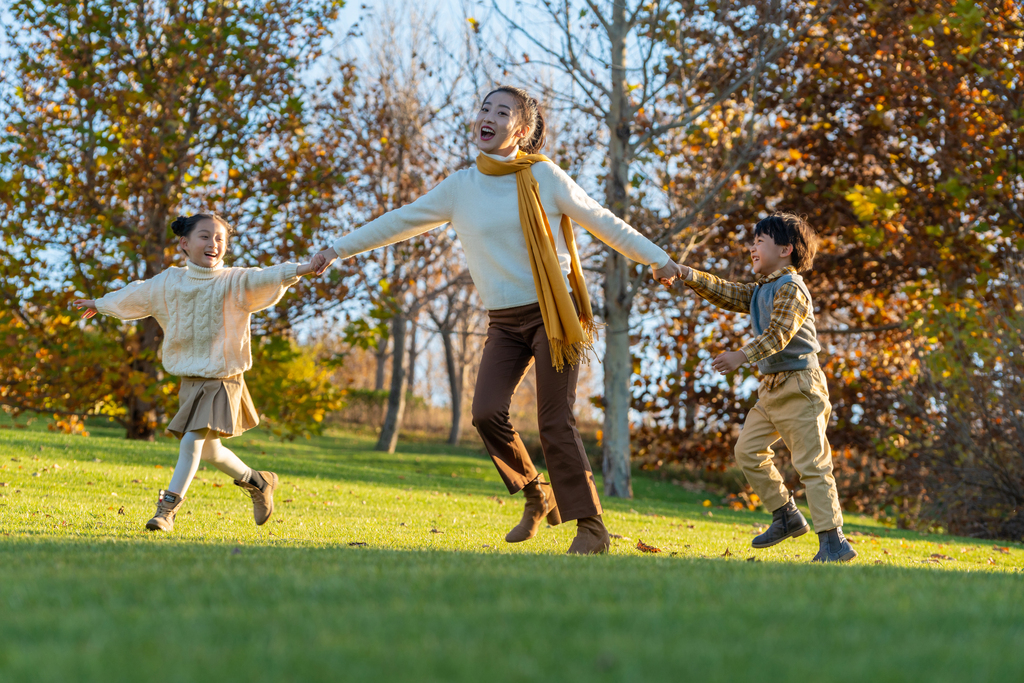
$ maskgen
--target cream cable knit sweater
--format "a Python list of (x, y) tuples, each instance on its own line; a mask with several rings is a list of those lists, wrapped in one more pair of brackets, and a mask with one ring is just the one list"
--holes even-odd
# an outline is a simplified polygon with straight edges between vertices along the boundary
[[(387, 213), (338, 239), (332, 247), (343, 258), (404, 240), (450, 222), (462, 244), (473, 280), (487, 309), (496, 310), (530, 304), (538, 301), (525, 239), (519, 218), (518, 199), (515, 175), (489, 176), (480, 173), (475, 166), (454, 173), (416, 201)], [(539, 186), (540, 199), (556, 239), (556, 250), (563, 272), (569, 275), (570, 258), (564, 238), (558, 227), (564, 213), (607, 245), (629, 258), (642, 264), (663, 267), (670, 259), (663, 250), (588, 196), (585, 191), (554, 163), (543, 162), (532, 165), (532, 170)], [(508, 157), (491, 156), (502, 161), (514, 158), (514, 154)]]
[(250, 318), (252, 313), (270, 307), (280, 300), (287, 288), (298, 281), (297, 264), (288, 263), (268, 268), (203, 268), (189, 261), (186, 268), (172, 267), (147, 280), (132, 282), (122, 289), (106, 295), (95, 301), (97, 311), (129, 321), (154, 316), (165, 333), (161, 349), (163, 367), (172, 375), (189, 377), (222, 378), (239, 374), (251, 368), (250, 335)]

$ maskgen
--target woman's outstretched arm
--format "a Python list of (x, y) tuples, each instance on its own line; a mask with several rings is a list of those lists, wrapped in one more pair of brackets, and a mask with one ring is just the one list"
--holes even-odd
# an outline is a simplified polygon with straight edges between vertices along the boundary
[(448, 177), (427, 193), (411, 203), (391, 211), (340, 237), (328, 248), (319, 253), (325, 258), (316, 274), (323, 273), (336, 258), (347, 258), (351, 256), (408, 239), (451, 221), (454, 202), (455, 175)]

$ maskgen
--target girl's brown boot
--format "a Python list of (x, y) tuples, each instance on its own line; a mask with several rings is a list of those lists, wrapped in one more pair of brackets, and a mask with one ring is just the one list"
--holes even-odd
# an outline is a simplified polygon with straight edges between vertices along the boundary
[(174, 520), (176, 513), (181, 506), (184, 499), (181, 495), (168, 491), (162, 490), (159, 494), (156, 513), (145, 525), (147, 529), (151, 530), (172, 531), (174, 526)]
[(506, 535), (505, 540), (510, 543), (515, 543), (524, 541), (534, 537), (538, 530), (542, 519), (547, 516), (547, 522), (553, 526), (562, 523), (550, 483), (544, 482), (543, 475), (539, 474), (535, 480), (524, 486), (523, 490), (526, 500), (523, 516), (520, 522)]
[(577, 520), (578, 528), (576, 536), (568, 549), (567, 554), (587, 555), (607, 552), (610, 546), (610, 537), (600, 515)]

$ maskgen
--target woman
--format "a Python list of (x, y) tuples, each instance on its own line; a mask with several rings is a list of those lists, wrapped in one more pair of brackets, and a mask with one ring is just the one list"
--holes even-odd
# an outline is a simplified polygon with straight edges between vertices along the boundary
[[(386, 214), (342, 237), (322, 253), (327, 263), (406, 239), (450, 222), (462, 243), (471, 276), (490, 317), (472, 408), (473, 422), (510, 493), (523, 490), (526, 500), (523, 518), (506, 536), (508, 543), (532, 539), (545, 515), (552, 524), (577, 519), (577, 534), (568, 551), (571, 555), (607, 552), (610, 538), (601, 518), (602, 510), (589, 463), (573, 415), (579, 364), (591, 346), (594, 322), (569, 218), (626, 257), (650, 266), (656, 278), (668, 286), (680, 273), (680, 267), (661, 249), (588, 196), (565, 172), (536, 152), (544, 145), (545, 125), (536, 100), (521, 89), (503, 85), (486, 95), (473, 127), (474, 140), (480, 151), (475, 167), (457, 171), (414, 202)], [(538, 424), (551, 483), (544, 482), (509, 420), (510, 399), (535, 359), (537, 366)]]

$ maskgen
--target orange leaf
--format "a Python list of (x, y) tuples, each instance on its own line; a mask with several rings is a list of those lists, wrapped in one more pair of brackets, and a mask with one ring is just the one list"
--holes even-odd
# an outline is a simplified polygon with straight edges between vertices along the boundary
[(661, 552), (661, 549), (650, 545), (645, 544), (642, 540), (638, 540), (636, 547), (639, 551), (650, 553), (657, 553)]

